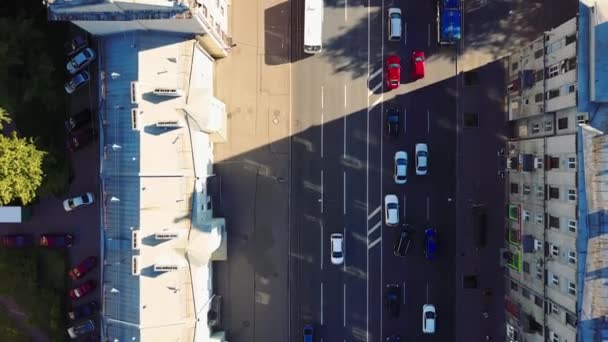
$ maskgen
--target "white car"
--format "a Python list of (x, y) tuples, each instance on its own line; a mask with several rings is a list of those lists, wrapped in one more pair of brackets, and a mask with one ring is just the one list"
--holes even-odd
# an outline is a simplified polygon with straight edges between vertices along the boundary
[(408, 157), (407, 153), (403, 151), (397, 151), (394, 156), (394, 180), (396, 184), (405, 184), (407, 181), (407, 177)]
[(343, 249), (344, 244), (343, 235), (340, 233), (333, 233), (330, 238), (331, 242), (331, 260), (332, 264), (337, 265), (341, 265), (344, 261), (344, 247)]
[(63, 205), (65, 211), (71, 211), (80, 207), (88, 205), (94, 202), (94, 196), (92, 193), (88, 192), (84, 194), (83, 195), (68, 199), (64, 200)]
[(396, 7), (388, 8), (388, 41), (399, 41), (402, 36), (402, 13), (401, 9)]
[(395, 226), (399, 224), (399, 207), (398, 198), (395, 194), (390, 194), (385, 196), (385, 224), (388, 226)]
[(74, 74), (81, 70), (88, 65), (94, 60), (96, 56), (94, 51), (90, 48), (86, 48), (86, 49), (82, 51), (69, 60), (66, 66), (66, 68), (70, 74)]
[(436, 329), (436, 313), (434, 305), (430, 304), (424, 304), (422, 308), (422, 329), (423, 333), (428, 334), (434, 334)]
[(416, 175), (426, 175), (428, 170), (428, 148), (427, 144), (421, 143), (415, 145), (416, 163)]

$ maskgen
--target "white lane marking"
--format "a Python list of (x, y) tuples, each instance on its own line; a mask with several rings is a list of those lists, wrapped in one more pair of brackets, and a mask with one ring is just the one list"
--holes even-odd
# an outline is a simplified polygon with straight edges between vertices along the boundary
[(321, 149), (320, 154), (321, 152), (321, 158), (325, 157), (324, 156), (324, 112), (322, 108), (321, 113), (321, 140), (320, 145), (321, 143)]
[(347, 7), (347, 0), (345, 0), (344, 9), (344, 21), (346, 22), (348, 20), (347, 9), (348, 5)]
[(321, 89), (321, 107), (323, 110), (324, 106), (324, 87), (322, 84)]
[(383, 101), (383, 96), (381, 96), (372, 104), (372, 108), (376, 106)]
[(368, 250), (372, 248), (382, 240), (382, 238), (380, 237), (378, 238), (368, 246)]
[(431, 31), (430, 22), (427, 27), (427, 46), (430, 46), (430, 29)]
[(323, 170), (321, 170), (321, 197), (319, 200), (321, 207), (321, 213), (323, 213), (324, 203), (324, 184), (323, 179), (324, 173), (323, 175)]
[(320, 243), (321, 248), (320, 249), (320, 269), (323, 270), (323, 265), (324, 265), (323, 261), (324, 257), (324, 249), (323, 244), (324, 228), (323, 223), (321, 220), (320, 227), (321, 225)]
[(403, 216), (405, 220), (406, 212), (406, 203), (407, 205), (406, 198), (406, 194), (404, 194), (403, 197)]
[(369, 220), (374, 216), (381, 210), (382, 206), (383, 205), (379, 205), (371, 214), (369, 214), (367, 219)]
[(382, 82), (381, 82), (378, 84), (368, 92), (368, 96), (370, 96), (374, 94), (382, 85)]
[(346, 214), (346, 173), (344, 170), (343, 175), (343, 214)]
[(374, 231), (380, 227), (381, 227), (381, 223), (383, 222), (379, 221), (372, 229), (368, 231), (368, 236), (372, 234)]
[(323, 298), (323, 282), (321, 282), (321, 306), (320, 311), (321, 321), (321, 325), (324, 325), (324, 321)]
[(426, 202), (426, 217), (427, 221), (429, 221), (430, 213), (430, 201), (428, 196), (427, 195)]
[(343, 286), (343, 326), (346, 327), (346, 283), (344, 283)]
[(431, 110), (427, 109), (427, 133), (430, 133), (430, 111)]
[(346, 114), (343, 118), (343, 155), (346, 156), (346, 135), (347, 137), (346, 128)]
[(405, 288), (405, 280), (403, 283), (403, 296), (402, 294), (403, 299), (403, 303), (405, 306), (405, 291), (406, 293)]
[(345, 273), (346, 269), (346, 255), (347, 257), (346, 248), (346, 227), (347, 226), (343, 227), (343, 256), (344, 260), (343, 265), (343, 270)]
[(347, 105), (347, 86), (345, 83), (344, 88), (344, 106), (346, 109)]
[(426, 286), (426, 303), (429, 303), (428, 296), (429, 298), (428, 292), (429, 294), (429, 285), (427, 281)]
[(383, 70), (384, 69), (380, 68), (379, 69), (375, 71), (375, 72), (368, 76), (368, 82), (370, 81), (380, 74)]
[(403, 121), (404, 133), (406, 133), (407, 112), (407, 110), (408, 109), (404, 108), (403, 113), (404, 120)]
[[(368, 253), (366, 253), (366, 271), (365, 275), (366, 279), (366, 327), (365, 338), (366, 342), (369, 342), (369, 239), (365, 239), (367, 240)], [(367, 70), (368, 80), (370, 80), (370, 69), (371, 63), (370, 48), (371, 42), (370, 38), (371, 32), (371, 0), (367, 0), (367, 7), (368, 28), (367, 37), (367, 49), (368, 53), (367, 60)], [(366, 212), (369, 212), (369, 143), (367, 143), (366, 146)], [(369, 108), (370, 101), (368, 95), (367, 101), (366, 122), (367, 140), (365, 141), (369, 142), (369, 130), (370, 132), (369, 121), (369, 115), (370, 111)], [(366, 220), (366, 226), (369, 231), (369, 220)]]

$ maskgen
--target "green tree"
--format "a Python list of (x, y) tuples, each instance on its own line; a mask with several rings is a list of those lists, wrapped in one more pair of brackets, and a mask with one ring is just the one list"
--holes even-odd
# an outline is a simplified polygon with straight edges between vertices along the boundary
[(0, 135), (0, 204), (4, 205), (18, 199), (24, 205), (32, 202), (36, 195), (36, 191), (41, 184), (44, 176), (42, 169), (42, 164), (45, 152), (38, 150), (34, 144), (32, 139), (22, 138), (18, 138), (14, 131), (9, 137)]
[(5, 109), (0, 107), (0, 130), (3, 130), (4, 128), (4, 123), (9, 124), (13, 121), (12, 120), (8, 113)]

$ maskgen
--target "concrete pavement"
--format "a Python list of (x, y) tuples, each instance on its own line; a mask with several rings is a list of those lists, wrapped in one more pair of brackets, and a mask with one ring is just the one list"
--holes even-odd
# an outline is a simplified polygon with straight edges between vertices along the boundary
[(228, 142), (215, 145), (215, 170), (220, 182), (219, 207), (215, 208), (217, 215), (223, 215), (227, 222), (228, 261), (215, 263), (214, 283), (217, 294), (224, 296), (222, 321), (229, 340), (250, 342), (271, 340), (288, 341), (288, 274), (289, 172), (288, 168), (289, 152), (290, 84), (289, 45), (289, 2), (257, 0), (239, 2), (229, 7), (230, 33), (235, 44), (230, 56), (217, 62), (215, 80), (216, 96), (226, 103), (228, 115)]

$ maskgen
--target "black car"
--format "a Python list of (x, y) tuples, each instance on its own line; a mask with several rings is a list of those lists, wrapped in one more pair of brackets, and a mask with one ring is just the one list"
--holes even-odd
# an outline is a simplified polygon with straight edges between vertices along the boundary
[(404, 257), (407, 253), (409, 249), (409, 247), (411, 243), (411, 236), (410, 238), (411, 233), (408, 230), (406, 225), (404, 225), (398, 235), (394, 245), (394, 255), (401, 257)]
[(86, 48), (88, 45), (87, 37), (79, 35), (64, 44), (64, 48), (67, 55), (70, 56), (74, 55), (79, 52)]
[(387, 284), (386, 287), (387, 288), (385, 296), (386, 305), (389, 318), (398, 318), (400, 309), (400, 288), (398, 284)]
[(69, 335), (71, 339), (75, 339), (81, 337), (90, 333), (94, 331), (95, 330), (95, 326), (93, 322), (94, 321), (88, 320), (84, 322), (83, 322), (71, 327), (67, 330)]
[(90, 109), (85, 109), (70, 117), (65, 121), (66, 130), (69, 132), (75, 131), (91, 122), (92, 115)]
[(92, 315), (96, 313), (97, 312), (99, 307), (97, 302), (95, 301), (91, 301), (91, 302), (81, 305), (75, 307), (70, 311), (68, 313), (68, 317), (72, 320), (78, 320)]
[(69, 134), (66, 140), (66, 148), (73, 152), (85, 146), (93, 141), (95, 137), (95, 131), (90, 125), (86, 125), (80, 129)]
[(387, 337), (386, 342), (400, 342), (401, 340), (401, 339), (400, 335), (396, 335), (394, 334)]
[(399, 107), (395, 106), (387, 106), (386, 110), (386, 135), (390, 137), (394, 137), (394, 138), (398, 137), (399, 129), (399, 121), (400, 111)]

